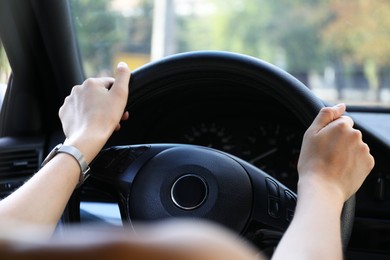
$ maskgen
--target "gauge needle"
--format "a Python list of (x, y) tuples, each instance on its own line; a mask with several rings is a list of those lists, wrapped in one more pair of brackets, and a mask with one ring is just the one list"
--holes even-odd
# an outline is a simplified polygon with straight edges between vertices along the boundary
[(249, 163), (253, 164), (262, 159), (274, 153), (278, 150), (278, 148), (274, 148), (272, 149), (267, 151), (254, 158), (249, 161)]

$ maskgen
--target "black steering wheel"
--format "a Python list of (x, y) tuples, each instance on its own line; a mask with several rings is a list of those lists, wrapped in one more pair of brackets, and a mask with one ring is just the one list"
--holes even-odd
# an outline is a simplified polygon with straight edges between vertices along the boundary
[[(95, 185), (114, 194), (117, 199), (123, 222), (144, 221), (151, 221), (174, 217), (205, 218), (219, 223), (248, 238), (263, 249), (274, 246), (288, 226), (293, 217), (297, 197), (295, 193), (270, 175), (239, 158), (221, 151), (205, 147), (181, 144), (141, 144), (137, 145), (108, 147), (101, 152), (91, 165), (92, 173), (88, 185)], [(154, 100), (164, 96), (171, 91), (179, 91), (190, 95), (202, 90), (211, 95), (223, 95), (235, 88), (240, 87), (250, 95), (262, 95), (284, 106), (292, 112), (304, 127), (308, 127), (324, 104), (305, 86), (291, 75), (272, 65), (255, 58), (239, 54), (224, 52), (208, 51), (204, 52), (193, 52), (175, 55), (147, 65), (133, 72), (130, 85), (131, 89), (127, 108), (133, 117), (146, 106), (152, 106)], [(352, 228), (355, 205), (353, 197), (345, 203), (341, 219), (343, 241), (344, 249), (348, 243)], [(65, 216), (68, 221), (72, 222), (80, 220), (80, 201), (77, 191), (70, 201)]]

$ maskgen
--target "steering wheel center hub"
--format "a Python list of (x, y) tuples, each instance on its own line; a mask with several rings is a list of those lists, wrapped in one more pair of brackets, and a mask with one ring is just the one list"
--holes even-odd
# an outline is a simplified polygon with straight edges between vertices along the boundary
[(207, 184), (203, 178), (194, 174), (186, 174), (177, 179), (172, 186), (171, 191), (171, 199), (174, 204), (178, 207), (184, 210), (191, 210), (195, 209), (199, 207), (204, 203), (207, 198), (208, 194), (208, 188)]

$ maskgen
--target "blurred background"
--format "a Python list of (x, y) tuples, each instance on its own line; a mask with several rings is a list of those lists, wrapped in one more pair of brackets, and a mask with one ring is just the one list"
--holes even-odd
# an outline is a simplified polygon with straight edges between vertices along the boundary
[[(172, 54), (196, 50), (220, 50), (237, 52), (253, 56), (269, 62), (287, 71), (299, 79), (323, 99), (332, 103), (344, 102), (350, 105), (390, 106), (390, 0), (280, 0), (276, 1), (256, 0), (70, 0), (86, 77), (112, 75), (113, 68), (118, 61), (125, 60), (133, 70), (146, 63)], [(5, 84), (10, 74), (5, 55), (1, 49), (0, 56), (0, 83)]]

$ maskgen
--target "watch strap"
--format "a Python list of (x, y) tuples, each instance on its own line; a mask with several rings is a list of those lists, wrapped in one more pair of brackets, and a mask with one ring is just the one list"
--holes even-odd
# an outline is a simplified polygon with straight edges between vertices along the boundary
[(86, 162), (83, 155), (77, 148), (73, 146), (67, 145), (58, 144), (48, 155), (43, 162), (42, 165), (43, 166), (49, 161), (56, 155), (59, 153), (65, 153), (71, 155), (76, 160), (79, 165), (81, 172), (78, 185), (79, 186), (86, 180), (89, 175), (90, 168)]

